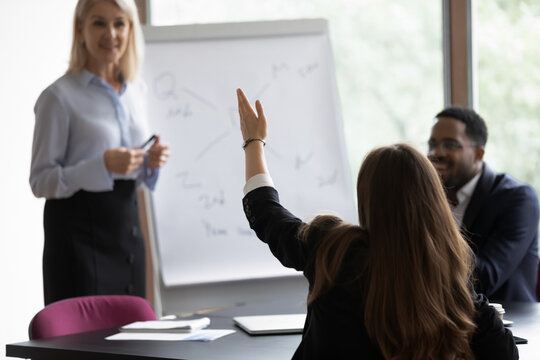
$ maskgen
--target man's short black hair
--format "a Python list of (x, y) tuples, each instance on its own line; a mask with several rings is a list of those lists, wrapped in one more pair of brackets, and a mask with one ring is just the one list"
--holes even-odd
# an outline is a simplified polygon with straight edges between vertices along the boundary
[(454, 118), (464, 123), (466, 126), (465, 132), (469, 138), (473, 140), (477, 145), (484, 146), (487, 142), (488, 133), (486, 124), (482, 117), (473, 110), (472, 109), (460, 106), (451, 106), (446, 108), (437, 114), (435, 118), (445, 117)]

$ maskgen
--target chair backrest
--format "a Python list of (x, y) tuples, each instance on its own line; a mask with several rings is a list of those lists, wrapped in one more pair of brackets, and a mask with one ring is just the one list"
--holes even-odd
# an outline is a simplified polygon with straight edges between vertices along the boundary
[(149, 303), (144, 298), (128, 295), (102, 295), (98, 296), (91, 296), (71, 298), (55, 302), (48, 305), (34, 316), (29, 325), (29, 339), (35, 339), (46, 338), (95, 330), (119, 327), (135, 321), (156, 320), (155, 314)]

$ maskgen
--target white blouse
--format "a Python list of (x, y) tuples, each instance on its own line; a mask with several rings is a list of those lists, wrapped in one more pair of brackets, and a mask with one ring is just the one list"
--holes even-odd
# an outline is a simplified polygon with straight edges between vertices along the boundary
[(124, 84), (120, 94), (101, 78), (84, 69), (80, 74), (67, 74), (58, 79), (41, 93), (34, 108), (36, 118), (34, 132), (30, 177), (30, 185), (35, 196), (49, 198), (66, 198), (81, 190), (97, 192), (113, 190), (114, 179), (136, 179), (139, 183), (144, 182), (148, 187), (153, 188), (157, 180), (158, 171), (153, 171), (147, 167), (147, 157), (139, 169), (125, 176), (111, 173), (106, 169), (103, 155), (106, 150), (123, 146), (128, 147), (139, 147), (149, 135), (146, 120), (145, 91), (143, 83)]

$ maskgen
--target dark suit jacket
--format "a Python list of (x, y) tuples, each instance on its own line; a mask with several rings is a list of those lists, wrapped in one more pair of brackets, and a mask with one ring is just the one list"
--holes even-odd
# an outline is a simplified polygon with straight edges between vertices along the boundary
[[(307, 316), (301, 342), (292, 358), (294, 360), (303, 360), (350, 359), (354, 358), (383, 360), (383, 356), (378, 346), (371, 341), (364, 324), (365, 286), (361, 274), (367, 261), (367, 243), (358, 239), (348, 250), (348, 254), (344, 257), (340, 277), (333, 288), (307, 306)], [(314, 265), (316, 250), (321, 241), (325, 238), (326, 233), (321, 230), (311, 230), (307, 239), (301, 241), (298, 236), (298, 230), (304, 223), (280, 205), (277, 191), (270, 187), (261, 187), (249, 192), (243, 199), (244, 211), (251, 227), (260, 239), (267, 244), (274, 255), (283, 265), (303, 272), (309, 283), (311, 289), (316, 274)], [(477, 360), (518, 359), (518, 352), (511, 331), (504, 327), (495, 310), (489, 306), (485, 296), (473, 294), (473, 299), (476, 311), (474, 319), (477, 328), (471, 339), (471, 348)]]
[(528, 185), (519, 182), (505, 174), (496, 174), (484, 163), (482, 175), (479, 180), (463, 217), (462, 230), (468, 239), (476, 255), (476, 274), (477, 280), (476, 289), (478, 293), (484, 293), (490, 300), (519, 301), (536, 301), (535, 291), (537, 280), (538, 258), (538, 237), (539, 209), (538, 200), (534, 190)]

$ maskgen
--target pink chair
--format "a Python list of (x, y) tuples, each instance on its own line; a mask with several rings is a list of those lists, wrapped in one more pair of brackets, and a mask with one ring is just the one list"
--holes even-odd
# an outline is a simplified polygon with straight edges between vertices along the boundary
[(135, 321), (156, 320), (155, 314), (149, 303), (144, 298), (126, 295), (102, 295), (71, 298), (55, 302), (50, 304), (36, 314), (31, 321), (29, 327), (29, 339), (36, 339), (46, 338), (108, 328), (116, 328)]

